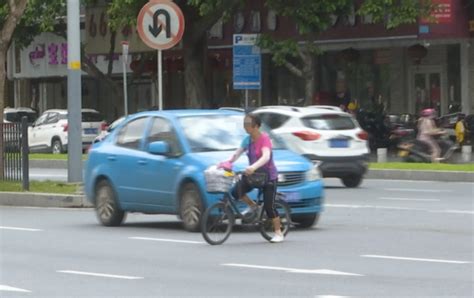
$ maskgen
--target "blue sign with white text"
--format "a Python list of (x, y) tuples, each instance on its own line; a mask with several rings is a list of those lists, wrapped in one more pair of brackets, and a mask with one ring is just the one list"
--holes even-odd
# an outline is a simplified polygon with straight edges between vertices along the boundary
[(234, 89), (261, 89), (261, 58), (260, 49), (255, 45), (257, 36), (256, 34), (234, 34), (233, 59), (233, 85)]

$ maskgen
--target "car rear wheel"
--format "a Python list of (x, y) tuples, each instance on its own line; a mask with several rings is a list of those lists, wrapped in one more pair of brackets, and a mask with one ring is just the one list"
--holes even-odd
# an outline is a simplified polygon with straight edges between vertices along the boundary
[(95, 207), (97, 216), (99, 220), (103, 225), (108, 226), (116, 226), (120, 225), (124, 221), (125, 213), (118, 205), (115, 193), (112, 187), (108, 181), (103, 180), (97, 184), (95, 195)]
[(61, 141), (58, 139), (54, 139), (51, 146), (52, 148), (52, 153), (54, 154), (58, 154), (63, 153), (63, 147)]
[(362, 176), (355, 175), (352, 175), (341, 178), (341, 179), (343, 183), (346, 187), (353, 188), (357, 187), (361, 184), (362, 180)]
[(292, 218), (292, 221), (296, 223), (298, 228), (309, 228), (317, 224), (319, 220), (320, 216), (320, 213), (313, 213), (315, 214), (303, 215), (297, 215)]
[(202, 211), (202, 202), (200, 192), (197, 186), (193, 183), (187, 183), (181, 188), (180, 209), (180, 216), (182, 220), (184, 228), (188, 231), (192, 232), (196, 232), (200, 230), (200, 223)]

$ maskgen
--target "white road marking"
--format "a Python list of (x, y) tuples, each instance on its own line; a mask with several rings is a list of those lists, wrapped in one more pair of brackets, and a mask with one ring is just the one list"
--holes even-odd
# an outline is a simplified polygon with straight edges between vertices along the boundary
[(403, 207), (388, 206), (366, 205), (362, 205), (340, 204), (325, 204), (325, 207), (334, 208), (346, 208), (357, 209), (366, 208), (379, 209), (396, 210), (415, 211), (419, 211), (433, 213), (438, 213), (465, 214), (469, 214), (474, 215), (474, 211), (468, 210), (433, 210), (417, 208)]
[(474, 215), (474, 211), (464, 210), (444, 210), (440, 211), (434, 210), (429, 212), (434, 213), (445, 213), (462, 214), (469, 214)]
[(205, 244), (205, 242), (195, 241), (184, 240), (170, 239), (157, 238), (141, 237), (129, 237), (129, 239), (138, 240), (154, 241), (169, 242), (179, 243), (196, 244)]
[(337, 271), (326, 269), (303, 269), (291, 268), (281, 267), (265, 266), (246, 264), (227, 263), (225, 264), (221, 264), (222, 266), (226, 266), (246, 268), (259, 269), (272, 270), (285, 271), (289, 273), (296, 273), (317, 274), (334, 275), (357, 276), (364, 276), (360, 274), (359, 274)]
[(444, 190), (426, 189), (417, 189), (399, 188), (386, 188), (383, 190), (390, 191), (396, 191), (413, 192), (427, 192), (431, 193), (448, 192), (454, 192), (451, 190)]
[(44, 231), (40, 229), (27, 228), (11, 227), (4, 226), (0, 226), (0, 229), (9, 230), (26, 231), (35, 232), (40, 231)]
[(429, 202), (431, 201), (435, 202), (436, 201), (440, 201), (440, 199), (428, 199), (410, 198), (405, 198), (387, 197), (380, 197), (379, 200), (387, 200), (404, 201), (425, 201)]
[(31, 293), (31, 291), (23, 289), (12, 287), (4, 285), (0, 285), (0, 291), (5, 291), (16, 292)]
[(100, 273), (86, 272), (70, 270), (59, 270), (56, 272), (61, 273), (72, 274), (81, 275), (110, 278), (123, 279), (131, 280), (144, 279), (144, 277), (128, 276), (120, 275), (106, 274)]
[(377, 255), (361, 255), (361, 257), (372, 258), (390, 259), (399, 260), (415, 261), (430, 262), (442, 263), (463, 264), (469, 264), (472, 262), (464, 261), (451, 260), (435, 259), (418, 258), (404, 257), (391, 256)]

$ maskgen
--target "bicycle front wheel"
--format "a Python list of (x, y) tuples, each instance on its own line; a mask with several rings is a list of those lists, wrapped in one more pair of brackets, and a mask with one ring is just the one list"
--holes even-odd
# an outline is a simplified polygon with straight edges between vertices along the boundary
[[(274, 204), (275, 204), (275, 209), (278, 211), (280, 219), (282, 233), (286, 236), (288, 233), (290, 228), (291, 218), (290, 213), (290, 209), (286, 202), (280, 200), (276, 200)], [(273, 222), (271, 218), (269, 218), (263, 209), (260, 216), (259, 227), (261, 235), (268, 241), (270, 241), (274, 234)]]
[(234, 215), (232, 211), (227, 204), (222, 202), (218, 202), (209, 207), (204, 213), (201, 220), (201, 230), (203, 237), (206, 241), (208, 243), (212, 245), (218, 245), (224, 243), (230, 235), (234, 222)]

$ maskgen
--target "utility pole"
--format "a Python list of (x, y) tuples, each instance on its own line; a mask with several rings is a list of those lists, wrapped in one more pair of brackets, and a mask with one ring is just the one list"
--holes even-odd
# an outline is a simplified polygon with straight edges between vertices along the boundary
[(80, 0), (67, 0), (67, 32), (68, 54), (68, 85), (67, 83), (68, 106), (68, 182), (82, 182), (82, 119), (82, 115), (81, 111), (82, 107), (81, 68), (80, 45)]

